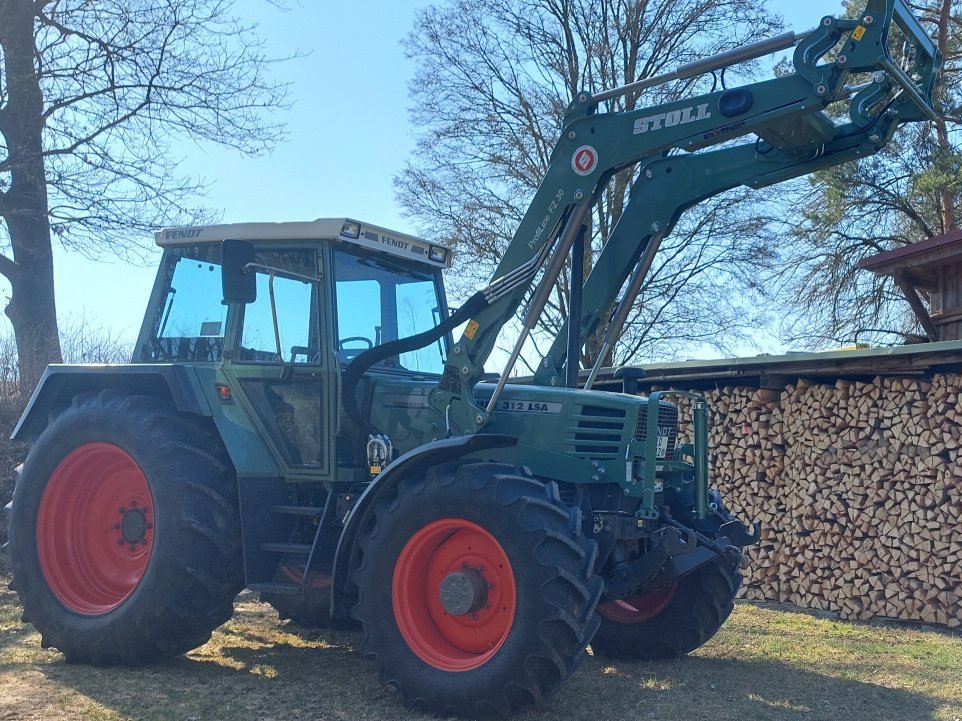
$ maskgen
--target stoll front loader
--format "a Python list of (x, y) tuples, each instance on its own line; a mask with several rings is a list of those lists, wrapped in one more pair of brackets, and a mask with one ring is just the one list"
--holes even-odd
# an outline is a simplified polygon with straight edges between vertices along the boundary
[[(246, 585), (295, 621), (359, 622), (362, 650), (376, 658), (383, 681), (398, 688), (406, 704), (431, 712), (467, 715), (515, 711), (558, 689), (582, 662), (589, 644), (596, 655), (644, 659), (681, 655), (707, 642), (731, 612), (744, 550), (758, 535), (730, 516), (708, 478), (707, 404), (695, 396), (693, 444), (677, 442), (677, 410), (660, 395), (635, 396), (636, 373), (625, 371), (623, 394), (578, 388), (577, 350), (609, 313), (613, 343), (662, 239), (686, 208), (736, 185), (765, 186), (879, 151), (902, 123), (933, 118), (932, 87), (942, 59), (902, 0), (871, 0), (858, 19), (823, 18), (815, 30), (754, 43), (626, 87), (574, 98), (542, 183), (490, 283), (451, 314), (440, 278), (450, 259), (446, 248), (349, 219), (168, 229), (156, 234), (164, 255), (131, 365), (52, 366), (45, 374), (13, 436), (31, 444), (12, 500), (9, 549), (25, 619), (70, 660), (123, 665), (178, 654), (202, 644), (231, 615), (234, 596)], [(582, 289), (575, 284), (574, 321), (543, 360), (532, 385), (504, 384), (527, 333), (533, 328), (569, 253), (583, 238), (585, 218), (614, 173), (634, 169), (631, 201)], [(601, 112), (599, 102), (671, 80), (694, 76), (794, 46), (794, 74), (630, 112)], [(497, 383), (481, 383), (497, 335), (526, 298), (523, 333)], [(458, 342), (449, 334), (464, 323)]]

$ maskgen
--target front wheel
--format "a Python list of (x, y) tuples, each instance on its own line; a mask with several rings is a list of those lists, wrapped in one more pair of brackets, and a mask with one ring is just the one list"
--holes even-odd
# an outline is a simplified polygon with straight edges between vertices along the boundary
[(591, 645), (595, 655), (631, 660), (649, 660), (673, 658), (690, 652), (704, 644), (716, 633), (732, 612), (734, 595), (740, 583), (740, 575), (720, 561), (714, 561), (665, 587), (630, 598), (602, 602), (597, 609), (602, 624)]
[(599, 625), (594, 610), (603, 586), (593, 570), (597, 545), (582, 535), (580, 512), (561, 504), (556, 487), (519, 474), (513, 467), (491, 464), (472, 464), (431, 469), (423, 478), (401, 480), (396, 497), (379, 504), (363, 527), (359, 541), (363, 558), (352, 575), (360, 597), (352, 613), (363, 625), (362, 650), (376, 657), (383, 682), (399, 688), (406, 706), (435, 714), (475, 715), (493, 712), (507, 714), (531, 704), (560, 687), (585, 659), (585, 648)]
[(179, 654), (205, 643), (212, 630), (232, 616), (232, 600), (244, 584), (234, 474), (219, 438), (203, 420), (181, 415), (162, 399), (106, 392), (80, 396), (51, 423), (32, 446), (15, 491), (10, 522), (10, 548), (14, 581), (27, 619), (41, 633), (44, 645), (59, 648), (69, 660), (98, 664), (130, 664)]

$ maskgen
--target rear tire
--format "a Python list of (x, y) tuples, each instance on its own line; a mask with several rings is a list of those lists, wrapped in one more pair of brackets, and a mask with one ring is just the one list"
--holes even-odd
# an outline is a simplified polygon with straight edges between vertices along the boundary
[[(493, 464), (472, 464), (431, 469), (424, 478), (401, 480), (393, 498), (378, 503), (361, 528), (359, 543), (364, 556), (352, 575), (360, 597), (352, 615), (363, 624), (362, 651), (377, 658), (382, 682), (398, 688), (406, 706), (434, 714), (472, 716), (494, 712), (506, 715), (538, 701), (561, 686), (586, 658), (585, 649), (600, 623), (594, 611), (603, 583), (592, 571), (597, 551), (595, 542), (582, 536), (580, 511), (561, 504), (556, 485), (520, 475), (513, 467)], [(470, 603), (469, 610), (454, 610), (453, 603)], [(444, 588), (457, 598), (441, 600)]]
[(72, 405), (52, 421), (31, 448), (14, 495), (10, 528), (13, 575), (27, 621), (41, 633), (43, 645), (59, 648), (69, 660), (103, 665), (130, 664), (177, 655), (206, 643), (214, 629), (232, 616), (232, 601), (244, 584), (234, 473), (219, 438), (207, 421), (178, 414), (164, 399), (107, 392), (76, 397)]
[(703, 645), (716, 633), (732, 612), (734, 596), (742, 578), (737, 571), (730, 571), (721, 562), (712, 562), (679, 580), (672, 586), (624, 602), (607, 601), (597, 606), (602, 625), (591, 644), (594, 655), (629, 660), (650, 660), (674, 658), (684, 655)]

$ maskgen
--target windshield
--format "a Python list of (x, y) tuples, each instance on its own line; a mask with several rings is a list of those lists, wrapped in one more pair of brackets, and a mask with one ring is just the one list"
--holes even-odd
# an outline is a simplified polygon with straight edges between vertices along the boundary
[[(438, 278), (434, 273), (421, 271), (389, 260), (370, 256), (362, 256), (343, 250), (335, 250), (334, 267), (338, 352), (341, 362), (347, 363), (367, 349), (386, 342), (415, 335), (431, 329), (440, 323), (443, 305), (440, 298)], [(402, 354), (397, 358), (387, 360), (387, 365), (413, 371), (440, 374), (443, 370), (445, 352), (441, 340), (426, 347)]]
[(141, 349), (141, 359), (150, 361), (219, 361), (222, 356), (227, 307), (222, 304), (222, 289), (219, 245), (200, 245), (171, 248), (167, 253), (162, 272), (166, 273), (166, 292), (156, 310), (152, 329), (146, 347)]

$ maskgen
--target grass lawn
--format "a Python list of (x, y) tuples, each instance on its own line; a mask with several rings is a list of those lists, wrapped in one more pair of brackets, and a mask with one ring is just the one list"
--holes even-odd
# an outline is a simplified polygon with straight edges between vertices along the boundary
[[(717, 638), (688, 658), (666, 663), (614, 663), (592, 658), (563, 689), (537, 709), (516, 717), (520, 721), (645, 719), (725, 721), (802, 720), (881, 721), (962, 720), (962, 635), (904, 628), (858, 625), (741, 603)], [(40, 719), (215, 721), (234, 719), (281, 721), (390, 719), (394, 721), (426, 717), (404, 711), (395, 693), (377, 683), (371, 663), (353, 651), (358, 636), (349, 632), (308, 632), (279, 623), (272, 609), (245, 593), (238, 598), (234, 619), (215, 633), (211, 642), (186, 656), (144, 668), (99, 669), (65, 663), (60, 652), (42, 649), (33, 627), (21, 625), (15, 593), (0, 590), (0, 721)]]

